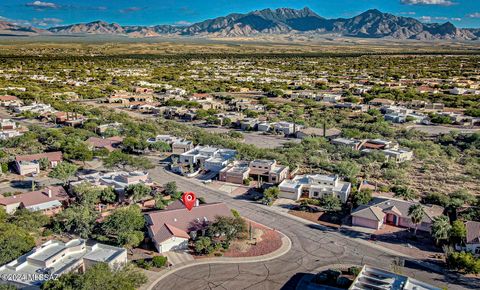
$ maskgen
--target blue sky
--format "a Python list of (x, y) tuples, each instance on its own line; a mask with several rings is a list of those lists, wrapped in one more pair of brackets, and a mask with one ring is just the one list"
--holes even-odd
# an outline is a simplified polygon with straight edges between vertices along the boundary
[(449, 21), (460, 27), (480, 27), (480, 0), (316, 0), (173, 0), (82, 0), (0, 0), (0, 19), (15, 22), (19, 24), (29, 24), (40, 27), (44, 27), (99, 20), (118, 23), (124, 25), (141, 25), (172, 24), (183, 25), (236, 12), (243, 13), (258, 9), (286, 7), (295, 8), (309, 7), (320, 15), (327, 18), (350, 17), (372, 8), (397, 15), (413, 17), (425, 22), (444, 22)]

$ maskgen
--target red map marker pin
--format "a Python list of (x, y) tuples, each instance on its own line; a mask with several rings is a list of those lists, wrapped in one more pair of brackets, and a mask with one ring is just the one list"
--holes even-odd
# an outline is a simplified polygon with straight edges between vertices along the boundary
[(182, 200), (184, 204), (189, 211), (194, 207), (196, 201), (196, 197), (194, 193), (192, 192), (185, 192), (182, 196)]

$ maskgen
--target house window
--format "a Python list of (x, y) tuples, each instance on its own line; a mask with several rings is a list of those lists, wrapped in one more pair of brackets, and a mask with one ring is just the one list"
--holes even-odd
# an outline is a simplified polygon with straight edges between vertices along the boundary
[(314, 192), (313, 195), (314, 197), (318, 197), (319, 196), (319, 192)]

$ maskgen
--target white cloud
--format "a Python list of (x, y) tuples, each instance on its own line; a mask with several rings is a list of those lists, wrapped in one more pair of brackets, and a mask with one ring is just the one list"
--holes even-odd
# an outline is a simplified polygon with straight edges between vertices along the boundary
[(39, 0), (25, 4), (28, 7), (32, 7), (36, 9), (58, 9), (60, 6), (52, 2), (48, 2), (38, 1)]
[(44, 27), (51, 26), (55, 26), (63, 22), (63, 20), (58, 18), (34, 18), (30, 21), (35, 25)]
[(178, 21), (174, 23), (174, 25), (179, 26), (188, 26), (192, 24), (191, 22), (185, 21)]
[(455, 2), (448, 0), (400, 0), (401, 4), (410, 5), (434, 5), (447, 6), (454, 5), (455, 3)]
[(480, 18), (480, 12), (474, 12), (476, 13), (472, 13), (468, 15), (467, 16), (467, 17), (472, 18)]
[(401, 12), (398, 14), (403, 15), (416, 15), (416, 12), (410, 11), (408, 12)]
[(462, 21), (462, 18), (455, 17), (451, 17), (435, 16), (436, 17), (428, 16), (422, 16), (418, 18), (418, 19), (423, 22), (437, 22), (456, 21)]

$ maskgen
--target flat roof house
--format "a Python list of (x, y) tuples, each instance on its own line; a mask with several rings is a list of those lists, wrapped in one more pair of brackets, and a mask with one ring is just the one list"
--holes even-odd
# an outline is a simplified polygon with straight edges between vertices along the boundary
[(70, 186), (73, 187), (84, 182), (87, 182), (91, 184), (96, 186), (109, 187), (113, 187), (114, 190), (118, 192), (123, 192), (126, 186), (142, 183), (146, 185), (153, 185), (153, 183), (149, 177), (148, 172), (136, 171), (127, 172), (125, 171), (116, 171), (114, 172), (97, 172), (90, 174), (83, 175), (79, 176), (79, 180), (74, 182), (70, 182)]
[(70, 198), (62, 186), (52, 186), (41, 190), (24, 193), (7, 197), (0, 198), (0, 205), (4, 208), (7, 213), (11, 214), (21, 207), (32, 211), (39, 211), (46, 215), (51, 216), (55, 215), (63, 209), (64, 204), (68, 202)]
[(331, 140), (331, 143), (337, 146), (343, 146), (349, 148), (353, 150), (358, 150), (363, 146), (363, 142), (359, 140), (342, 138), (336, 138)]
[(440, 288), (412, 278), (377, 268), (371, 267), (365, 264), (362, 269), (349, 288), (349, 290), (370, 290), (374, 289), (395, 290), (440, 290)]
[(65, 243), (60, 241), (52, 240), (48, 241), (32, 250), (28, 253), (11, 262), (0, 267), (0, 275), (5, 276), (14, 277), (11, 281), (5, 282), (0, 280), (0, 283), (7, 283), (15, 286), (19, 288), (38, 289), (45, 281), (40, 279), (40, 274), (47, 275), (61, 275), (72, 272), (78, 272), (82, 273), (92, 266), (98, 263), (105, 263), (115, 269), (124, 266), (127, 262), (127, 253), (126, 249), (98, 243), (88, 246), (85, 240), (81, 239), (74, 239)]
[(233, 163), (222, 169), (219, 173), (219, 180), (222, 181), (231, 183), (242, 184), (244, 180), (250, 177), (255, 180), (258, 180), (269, 183), (279, 183), (288, 177), (289, 173), (289, 167), (280, 165), (277, 164), (276, 160), (254, 160), (250, 162), (241, 161)]
[(414, 229), (416, 227), (420, 230), (430, 232), (432, 223), (434, 218), (443, 214), (443, 207), (432, 205), (433, 206), (422, 205), (425, 214), (420, 224), (416, 226), (411, 221), (411, 219), (408, 215), (408, 211), (411, 206), (419, 203), (416, 202), (406, 201), (392, 198), (376, 197), (367, 205), (362, 205), (355, 209), (351, 215), (352, 217), (352, 225), (355, 226), (370, 228), (375, 229), (380, 229), (385, 224)]
[(177, 201), (167, 207), (167, 209), (153, 212), (149, 212), (145, 214), (149, 236), (158, 252), (162, 253), (174, 250), (186, 249), (188, 246), (188, 242), (191, 237), (196, 236), (197, 232), (203, 229), (218, 216), (233, 216), (230, 210), (224, 203), (198, 204), (191, 209), (191, 211), (187, 210), (181, 201)]
[(219, 171), (225, 167), (236, 155), (236, 150), (228, 149), (219, 149), (215, 147), (205, 146), (197, 146), (191, 150), (181, 154), (179, 159), (180, 163), (187, 164), (203, 164), (206, 170), (213, 171)]
[(49, 166), (52, 168), (57, 167), (58, 163), (62, 161), (62, 152), (58, 151), (54, 152), (49, 152), (36, 154), (22, 155), (17, 155), (15, 158), (15, 167), (17, 171), (20, 175), (37, 174), (40, 172), (39, 164), (39, 160), (43, 159), (47, 159), (49, 162)]
[(343, 181), (336, 175), (323, 175), (318, 174), (314, 175), (299, 175), (292, 179), (282, 181), (279, 186), (280, 193), (279, 197), (295, 200), (297, 200), (304, 195), (306, 195), (310, 198), (321, 198), (328, 195), (335, 195), (344, 203), (346, 202), (351, 190), (351, 183)]
[(413, 159), (413, 151), (403, 148), (393, 149), (395, 148), (389, 148), (391, 149), (387, 149), (380, 151), (388, 158), (386, 159), (392, 160), (396, 163), (402, 163), (406, 161), (409, 161)]

